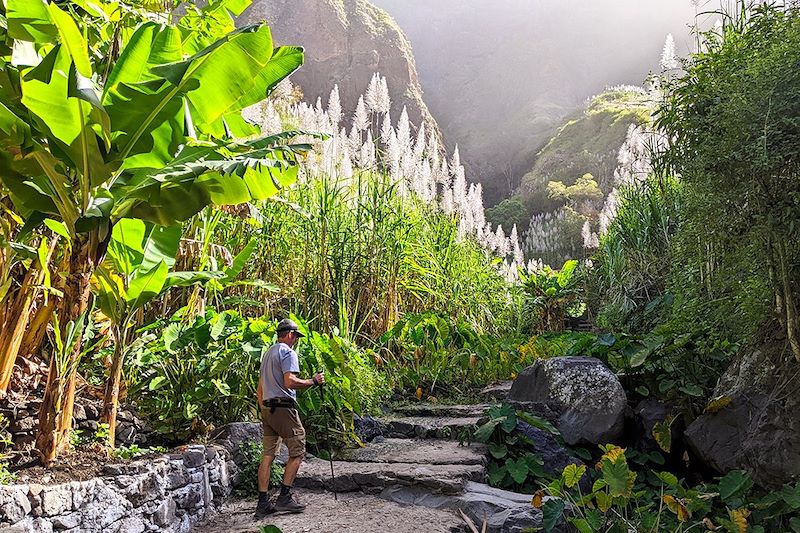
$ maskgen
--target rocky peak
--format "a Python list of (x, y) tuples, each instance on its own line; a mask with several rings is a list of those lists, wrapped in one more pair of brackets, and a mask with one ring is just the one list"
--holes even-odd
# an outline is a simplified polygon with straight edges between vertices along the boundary
[(355, 109), (358, 97), (364, 93), (374, 72), (379, 72), (387, 78), (394, 120), (405, 105), (411, 120), (417, 127), (424, 122), (438, 131), (436, 123), (424, 102), (410, 43), (393, 19), (384, 11), (365, 0), (255, 0), (238, 20), (239, 26), (264, 20), (270, 24), (276, 44), (302, 45), (306, 51), (306, 64), (290, 79), (302, 88), (307, 101), (313, 103), (319, 96), (325, 103), (332, 88), (338, 83), (343, 109), (349, 110)]

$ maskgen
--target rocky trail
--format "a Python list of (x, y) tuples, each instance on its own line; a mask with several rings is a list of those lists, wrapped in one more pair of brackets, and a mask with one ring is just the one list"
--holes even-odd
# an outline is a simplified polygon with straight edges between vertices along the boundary
[[(254, 523), (255, 500), (233, 500), (224, 505), (213, 519), (197, 526), (194, 531), (225, 533), (257, 531), (262, 525), (277, 525), (285, 533), (314, 532), (455, 532), (468, 530), (458, 513), (459, 508), (479, 524), (486, 518), (492, 532), (516, 532), (541, 525), (541, 512), (530, 505), (530, 496), (491, 488), (486, 483), (487, 449), (481, 444), (459, 445), (459, 438), (476, 425), (484, 414), (489, 404), (461, 405), (443, 405), (423, 403), (396, 409), (383, 417), (371, 420), (362, 431), (368, 442), (364, 448), (345, 450), (334, 456), (335, 479), (331, 479), (330, 462), (317, 458), (309, 458), (303, 465), (296, 481), (299, 498), (309, 506), (304, 513), (297, 515), (275, 515)], [(510, 385), (504, 385), (486, 391), (490, 399), (505, 395)]]

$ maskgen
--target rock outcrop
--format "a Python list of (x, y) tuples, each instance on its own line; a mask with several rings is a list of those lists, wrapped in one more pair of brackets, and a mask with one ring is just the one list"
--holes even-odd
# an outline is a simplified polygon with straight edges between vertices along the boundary
[(710, 403), (706, 412), (693, 421), (686, 430), (686, 439), (691, 450), (706, 464), (721, 473), (736, 469), (748, 470), (757, 483), (765, 487), (775, 487), (800, 477), (800, 382), (797, 378), (800, 367), (794, 359), (782, 350), (783, 346), (779, 343), (770, 349), (742, 351), (722, 377), (715, 391), (716, 401)]
[(508, 399), (515, 402), (545, 405), (557, 413), (556, 425), (568, 445), (583, 443), (597, 444), (617, 441), (622, 435), (627, 404), (626, 395), (617, 377), (599, 360), (588, 357), (559, 357), (538, 361), (521, 372), (513, 384)]
[(306, 57), (305, 65), (291, 77), (292, 82), (300, 86), (307, 100), (312, 103), (320, 96), (325, 103), (335, 83), (339, 86), (343, 109), (351, 112), (366, 89), (373, 74), (379, 72), (386, 77), (392, 102), (393, 116), (395, 120), (405, 105), (411, 120), (417, 127), (423, 122), (429, 127), (438, 128), (423, 99), (410, 42), (391, 17), (384, 11), (365, 0), (256, 0), (236, 21), (240, 25), (266, 20), (270, 25), (276, 44), (298, 45), (305, 47)]

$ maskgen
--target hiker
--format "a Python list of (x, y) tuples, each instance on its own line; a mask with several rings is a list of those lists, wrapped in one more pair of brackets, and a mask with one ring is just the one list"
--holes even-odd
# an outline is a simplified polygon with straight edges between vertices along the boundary
[[(315, 374), (311, 379), (301, 379), (296, 375), (300, 372), (298, 356), (293, 349), (302, 335), (295, 322), (289, 319), (284, 319), (279, 322), (277, 329), (277, 342), (271, 346), (263, 357), (261, 364), (257, 396), (262, 415), (263, 437), (263, 454), (258, 473), (259, 498), (255, 514), (256, 520), (277, 511), (298, 513), (303, 511), (305, 506), (296, 500), (291, 491), (296, 476), (305, 454), (305, 430), (300, 420), (296, 402), (296, 391), (323, 384), (325, 380), (322, 373)], [(289, 456), (279, 494), (274, 503), (270, 502), (269, 493), (270, 469), (275, 456), (279, 453), (281, 442), (286, 444)]]

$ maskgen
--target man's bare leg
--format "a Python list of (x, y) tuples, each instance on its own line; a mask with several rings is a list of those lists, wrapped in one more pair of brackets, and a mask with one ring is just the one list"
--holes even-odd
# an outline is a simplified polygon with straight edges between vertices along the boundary
[(274, 459), (274, 456), (268, 455), (263, 455), (258, 472), (258, 488), (259, 492), (268, 492), (269, 484), (271, 469), (271, 465)]

